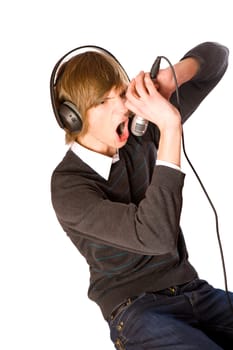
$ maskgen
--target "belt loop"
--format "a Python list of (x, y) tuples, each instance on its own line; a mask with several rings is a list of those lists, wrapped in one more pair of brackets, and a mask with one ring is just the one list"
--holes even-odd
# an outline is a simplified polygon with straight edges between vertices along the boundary
[(177, 288), (175, 287), (170, 287), (169, 289), (172, 294), (176, 294)]

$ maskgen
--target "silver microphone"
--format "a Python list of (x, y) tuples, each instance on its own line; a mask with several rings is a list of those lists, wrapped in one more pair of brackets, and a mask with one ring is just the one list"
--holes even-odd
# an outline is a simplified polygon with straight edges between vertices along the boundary
[[(148, 121), (143, 118), (143, 117), (135, 115), (133, 118), (131, 126), (131, 132), (136, 136), (143, 136), (147, 129), (148, 123)], [(161, 56), (158, 56), (154, 62), (151, 69), (150, 74), (152, 80), (156, 79), (159, 69), (160, 68)]]

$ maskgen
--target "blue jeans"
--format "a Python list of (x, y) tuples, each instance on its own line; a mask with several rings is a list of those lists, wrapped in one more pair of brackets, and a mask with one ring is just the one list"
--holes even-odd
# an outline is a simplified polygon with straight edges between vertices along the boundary
[[(146, 349), (151, 350), (155, 349), (170, 350), (206, 350), (229, 349), (233, 350), (233, 311), (227, 298), (225, 291), (213, 288), (205, 281), (196, 278), (195, 280), (180, 287), (169, 288), (160, 292), (152, 293), (146, 293), (127, 303), (109, 322), (111, 337), (117, 350), (138, 350)], [(233, 305), (233, 293), (229, 293), (232, 303)]]

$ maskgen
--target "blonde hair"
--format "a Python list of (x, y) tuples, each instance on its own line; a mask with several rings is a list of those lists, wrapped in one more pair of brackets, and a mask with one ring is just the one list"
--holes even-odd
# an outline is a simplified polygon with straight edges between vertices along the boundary
[(78, 110), (82, 118), (83, 126), (81, 132), (73, 133), (66, 129), (65, 139), (67, 144), (68, 144), (76, 140), (77, 134), (85, 134), (87, 130), (88, 126), (86, 115), (88, 109), (97, 105), (106, 93), (110, 91), (114, 87), (119, 88), (128, 84), (128, 76), (117, 60), (109, 55), (99, 52), (89, 51), (72, 57), (68, 62), (63, 64), (59, 70), (55, 93), (56, 93), (57, 105), (58, 105), (65, 101), (72, 102)]

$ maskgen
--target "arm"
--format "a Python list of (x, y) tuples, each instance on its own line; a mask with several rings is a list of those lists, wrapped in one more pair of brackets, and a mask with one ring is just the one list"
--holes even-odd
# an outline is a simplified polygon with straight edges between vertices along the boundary
[(176, 108), (165, 98), (161, 94), (157, 89), (150, 77), (149, 73), (140, 72), (132, 81), (129, 85), (126, 96), (127, 98), (126, 105), (128, 109), (148, 120), (154, 124), (156, 124), (160, 132), (160, 137), (157, 158), (159, 160), (174, 164), (176, 166), (180, 167), (181, 147), (181, 135), (182, 137), (181, 119), (180, 114)]
[[(189, 81), (199, 72), (200, 66), (199, 60), (193, 57), (187, 57), (177, 63), (173, 65), (177, 81), (178, 87)], [(158, 90), (161, 94), (163, 96), (169, 101), (176, 88), (174, 76), (170, 66), (160, 70), (157, 76), (156, 82)]]
[[(169, 67), (159, 71), (155, 85), (153, 86), (148, 74), (140, 73), (136, 78), (132, 80), (127, 93), (127, 107), (135, 113), (156, 124), (160, 132), (160, 136), (158, 152), (158, 159), (175, 165), (180, 166), (180, 140), (181, 130), (177, 119), (175, 109), (173, 109), (164, 100), (170, 101), (173, 106), (177, 107), (175, 88), (175, 82), (172, 71)], [(179, 92), (182, 123), (184, 123), (210, 91), (214, 88), (225, 72), (227, 67), (229, 50), (225, 47), (215, 43), (208, 42), (199, 45), (188, 52), (181, 61), (174, 65), (174, 68), (179, 88)], [(173, 123), (171, 118), (167, 118), (168, 114), (173, 116)]]
[[(195, 110), (212, 89), (214, 88), (221, 79), (227, 69), (228, 63), (229, 50), (225, 46), (212, 42), (205, 42), (191, 49), (174, 67), (178, 83), (182, 116), (182, 122), (184, 123)], [(160, 93), (166, 98), (170, 100), (173, 105), (177, 106), (174, 79), (170, 67), (162, 70), (158, 73), (157, 79)]]

